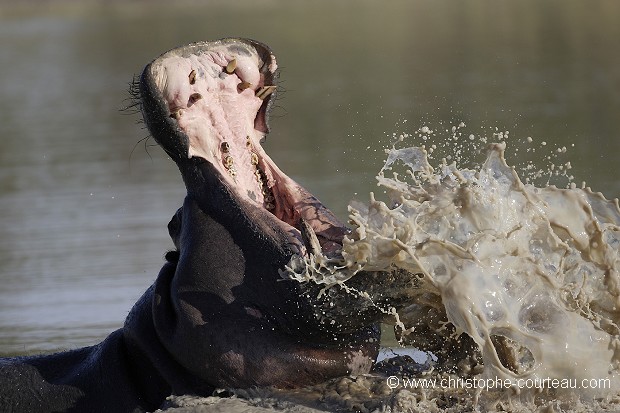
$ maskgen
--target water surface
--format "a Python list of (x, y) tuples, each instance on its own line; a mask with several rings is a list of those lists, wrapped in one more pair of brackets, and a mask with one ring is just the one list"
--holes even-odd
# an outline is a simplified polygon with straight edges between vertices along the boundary
[[(0, 4), (0, 204), (0, 355), (73, 348), (98, 342), (122, 323), (130, 308), (157, 275), (167, 249), (172, 248), (165, 225), (183, 200), (183, 186), (173, 163), (148, 140), (135, 115), (118, 110), (127, 104), (127, 83), (149, 61), (166, 50), (188, 42), (231, 36), (251, 37), (271, 45), (282, 69), (281, 97), (273, 112), (272, 129), (265, 147), (281, 168), (307, 187), (344, 219), (349, 199), (376, 190), (375, 175), (384, 160), (383, 148), (391, 142), (393, 133), (412, 132), (427, 122), (447, 128), (462, 121), (481, 133), (508, 130), (511, 165), (533, 158), (542, 164), (553, 147), (566, 146), (577, 182), (583, 181), (612, 198), (620, 195), (618, 115), (620, 111), (620, 55), (616, 52), (620, 30), (620, 3), (612, 1), (487, 2), (359, 1), (280, 2), (265, 0), (201, 4), (145, 2), (77, 5), (62, 3), (33, 6)], [(535, 152), (510, 151), (527, 137), (548, 144)]]

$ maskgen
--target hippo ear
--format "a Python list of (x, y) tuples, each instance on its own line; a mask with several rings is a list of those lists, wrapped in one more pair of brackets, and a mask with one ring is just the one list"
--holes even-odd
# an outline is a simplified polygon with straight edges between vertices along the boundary
[(168, 225), (169, 234), (177, 250), (181, 249), (180, 248), (180, 237), (182, 226), (182, 219), (183, 209), (182, 207), (177, 210), (175, 214), (172, 218)]
[[(241, 39), (255, 48), (259, 57), (259, 71), (261, 75), (261, 86), (275, 86), (279, 75), (277, 68), (276, 58), (268, 46), (260, 42), (249, 39)], [(259, 110), (255, 119), (254, 126), (255, 129), (266, 134), (270, 132), (268, 115), (277, 92), (275, 87), (273, 91), (264, 98), (264, 101)]]

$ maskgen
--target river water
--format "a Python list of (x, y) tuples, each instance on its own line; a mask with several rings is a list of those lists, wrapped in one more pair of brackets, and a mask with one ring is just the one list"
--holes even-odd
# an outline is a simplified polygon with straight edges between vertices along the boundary
[[(620, 195), (618, 115), (620, 111), (620, 56), (616, 53), (620, 29), (620, 3), (610, 1), (582, 2), (402, 2), (286, 2), (266, 1), (199, 4), (191, 2), (168, 5), (155, 2), (13, 4), (0, 2), (0, 176), (0, 331), (0, 355), (20, 354), (67, 349), (96, 343), (121, 324), (132, 305), (156, 277), (166, 250), (172, 248), (165, 226), (183, 198), (183, 186), (172, 162), (146, 136), (135, 114), (119, 110), (127, 104), (127, 85), (146, 63), (165, 50), (188, 42), (231, 36), (252, 37), (272, 46), (282, 71), (281, 96), (272, 115), (272, 131), (265, 147), (277, 164), (345, 219), (350, 198), (366, 200), (385, 157), (384, 151), (399, 134), (412, 133), (427, 123), (440, 131), (463, 122), (477, 135), (509, 131), (507, 155), (512, 165), (547, 167), (554, 149), (566, 147), (568, 152), (552, 155), (563, 163), (570, 161), (575, 183), (585, 182), (611, 199)], [(448, 132), (435, 134), (434, 140), (446, 139)]]

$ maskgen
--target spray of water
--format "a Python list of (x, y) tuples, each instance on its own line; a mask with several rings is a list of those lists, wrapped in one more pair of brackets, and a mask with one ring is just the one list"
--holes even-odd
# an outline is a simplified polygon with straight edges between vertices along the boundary
[[(436, 353), (443, 364), (453, 366), (456, 373), (487, 379), (509, 380), (513, 384), (538, 382), (541, 386), (513, 386), (509, 394), (530, 395), (545, 393), (553, 398), (568, 393), (587, 400), (611, 394), (620, 387), (620, 212), (617, 200), (607, 200), (603, 195), (574, 185), (569, 163), (554, 163), (558, 154), (566, 153), (566, 147), (559, 148), (546, 158), (550, 162), (546, 170), (525, 163), (518, 168), (510, 167), (505, 160), (506, 145), (462, 132), (462, 124), (449, 130), (450, 156), (438, 156), (436, 133), (429, 127), (420, 128), (416, 133), (399, 135), (395, 146), (387, 151), (387, 159), (377, 178), (388, 199), (378, 201), (372, 193), (367, 203), (356, 202), (349, 205), (350, 221), (354, 228), (343, 244), (342, 259), (337, 262), (318, 256), (292, 261), (285, 276), (303, 281), (312, 280), (328, 287), (344, 283), (360, 271), (406, 271), (414, 279), (411, 303), (399, 309), (384, 305), (383, 311), (394, 316), (397, 334), (402, 342)], [(477, 163), (466, 157), (482, 148), (487, 151), (484, 161)], [(566, 188), (547, 185), (551, 177), (565, 178)], [(406, 142), (413, 137), (426, 143), (422, 147), (409, 147)], [(493, 139), (506, 139), (508, 132), (493, 132)], [(386, 285), (381, 287), (385, 296), (398, 295)], [(586, 386), (592, 380), (604, 381), (605, 386)], [(564, 388), (549, 379), (568, 384)]]

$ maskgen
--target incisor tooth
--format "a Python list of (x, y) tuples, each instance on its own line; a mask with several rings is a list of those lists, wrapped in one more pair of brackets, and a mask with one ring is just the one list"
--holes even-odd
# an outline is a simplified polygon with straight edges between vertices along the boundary
[(275, 91), (276, 87), (275, 85), (270, 85), (272, 86), (264, 86), (257, 90), (255, 94), (258, 97), (262, 100), (263, 100), (268, 96)]
[(248, 82), (243, 81), (238, 84), (238, 89), (241, 91), (243, 91), (251, 87), (252, 85), (252, 84)]
[(252, 165), (258, 165), (259, 161), (258, 157), (256, 153), (252, 152), (251, 155), (251, 161)]
[(177, 120), (181, 117), (183, 113), (182, 109), (179, 109), (174, 112), (170, 114), (170, 117)]
[(202, 99), (202, 95), (201, 94), (196, 92), (196, 93), (191, 94), (189, 98), (190, 103), (192, 103), (192, 104), (201, 99)]
[(237, 63), (236, 59), (234, 59), (230, 61), (225, 68), (225, 72), (228, 74), (230, 74), (234, 73), (235, 69), (236, 69)]

